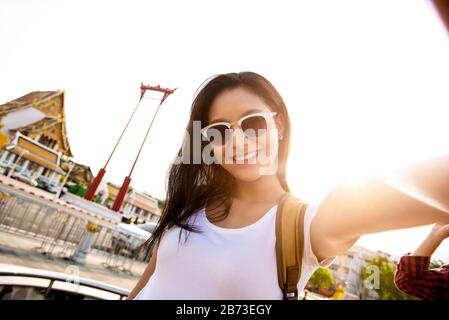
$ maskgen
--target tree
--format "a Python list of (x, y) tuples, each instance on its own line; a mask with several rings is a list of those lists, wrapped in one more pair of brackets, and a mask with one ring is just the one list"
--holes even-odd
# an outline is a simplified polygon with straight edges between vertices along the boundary
[(429, 270), (430, 269), (438, 268), (445, 264), (444, 261), (443, 261), (439, 259), (435, 259), (437, 260), (432, 260), (429, 266)]
[(381, 300), (413, 300), (414, 298), (408, 295), (401, 291), (396, 287), (394, 283), (394, 279), (396, 268), (395, 264), (386, 257), (384, 256), (378, 256), (367, 262), (363, 268), (361, 276), (362, 280), (366, 280), (372, 274), (367, 270), (371, 270), (370, 266), (375, 266), (379, 271), (379, 285), (374, 287), (373, 290), (375, 290)]
[(165, 199), (163, 200), (159, 200), (158, 198), (158, 208), (162, 210), (165, 206), (166, 201)]
[(334, 284), (334, 279), (332, 275), (332, 274), (328, 268), (318, 268), (313, 274), (309, 280), (309, 284), (313, 287), (317, 289), (327, 289), (332, 285)]
[(77, 195), (81, 197), (85, 197), (84, 196), (86, 192), (86, 189), (81, 187), (80, 185), (76, 184), (69, 186), (68, 191), (69, 192)]

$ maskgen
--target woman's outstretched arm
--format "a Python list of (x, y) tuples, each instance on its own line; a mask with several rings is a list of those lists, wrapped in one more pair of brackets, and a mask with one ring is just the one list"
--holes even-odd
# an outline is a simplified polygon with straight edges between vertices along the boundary
[(397, 172), (380, 176), (371, 176), (356, 182), (343, 181), (336, 185), (318, 207), (316, 215), (311, 224), (311, 238), (313, 251), (320, 260), (342, 254), (348, 250), (362, 235), (397, 229), (420, 226), (440, 222), (449, 223), (449, 154), (439, 157), (424, 161), (404, 168)]

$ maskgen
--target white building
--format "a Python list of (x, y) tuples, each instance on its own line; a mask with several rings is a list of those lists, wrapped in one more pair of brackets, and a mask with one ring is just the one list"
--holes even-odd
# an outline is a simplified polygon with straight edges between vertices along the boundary
[[(143, 192), (140, 192), (132, 188), (126, 195), (122, 205), (121, 211), (125, 217), (137, 219), (149, 222), (152, 221), (156, 222), (160, 219), (161, 211), (158, 206), (158, 200)], [(108, 182), (107, 185), (107, 189), (108, 195), (106, 199), (102, 204), (112, 209), (113, 204), (118, 193), (120, 188), (112, 183)]]
[(344, 255), (338, 256), (333, 264), (329, 268), (337, 285), (339, 284), (345, 287), (345, 299), (352, 300), (362, 299), (365, 300), (375, 300), (379, 298), (376, 292), (366, 287), (364, 282), (362, 279), (362, 273), (364, 265), (369, 261), (378, 256), (384, 256), (396, 263), (397, 258), (380, 251), (372, 251), (359, 246), (354, 246)]

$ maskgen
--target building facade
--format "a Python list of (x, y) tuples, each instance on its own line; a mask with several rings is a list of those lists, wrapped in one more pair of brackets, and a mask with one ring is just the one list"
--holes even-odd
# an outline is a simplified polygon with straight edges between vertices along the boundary
[(394, 263), (396, 263), (397, 258), (380, 251), (372, 251), (363, 247), (358, 246), (354, 246), (344, 255), (338, 256), (333, 264), (329, 268), (335, 280), (336, 286), (340, 285), (345, 288), (345, 299), (352, 300), (356, 300), (360, 299), (365, 300), (377, 300), (378, 296), (376, 292), (367, 288), (362, 278), (363, 268), (367, 262), (378, 256), (382, 256), (386, 257)]
[[(135, 220), (150, 222), (151, 221), (157, 222), (160, 219), (161, 211), (158, 207), (158, 200), (155, 198), (143, 192), (139, 192), (132, 188), (130, 188), (125, 198), (122, 206), (121, 213), (126, 217)], [(107, 195), (101, 195), (102, 199), (105, 199), (101, 202), (109, 208), (113, 208), (112, 207), (120, 188), (112, 183), (108, 182), (107, 185)]]

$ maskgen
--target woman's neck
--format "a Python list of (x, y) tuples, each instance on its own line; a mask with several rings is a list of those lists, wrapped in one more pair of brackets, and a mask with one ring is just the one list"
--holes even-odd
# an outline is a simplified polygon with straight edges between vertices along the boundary
[(242, 201), (271, 202), (277, 202), (285, 191), (282, 187), (280, 183), (279, 179), (277, 175), (265, 175), (254, 181), (250, 181), (250, 182), (238, 180), (235, 181), (235, 189), (232, 197)]

